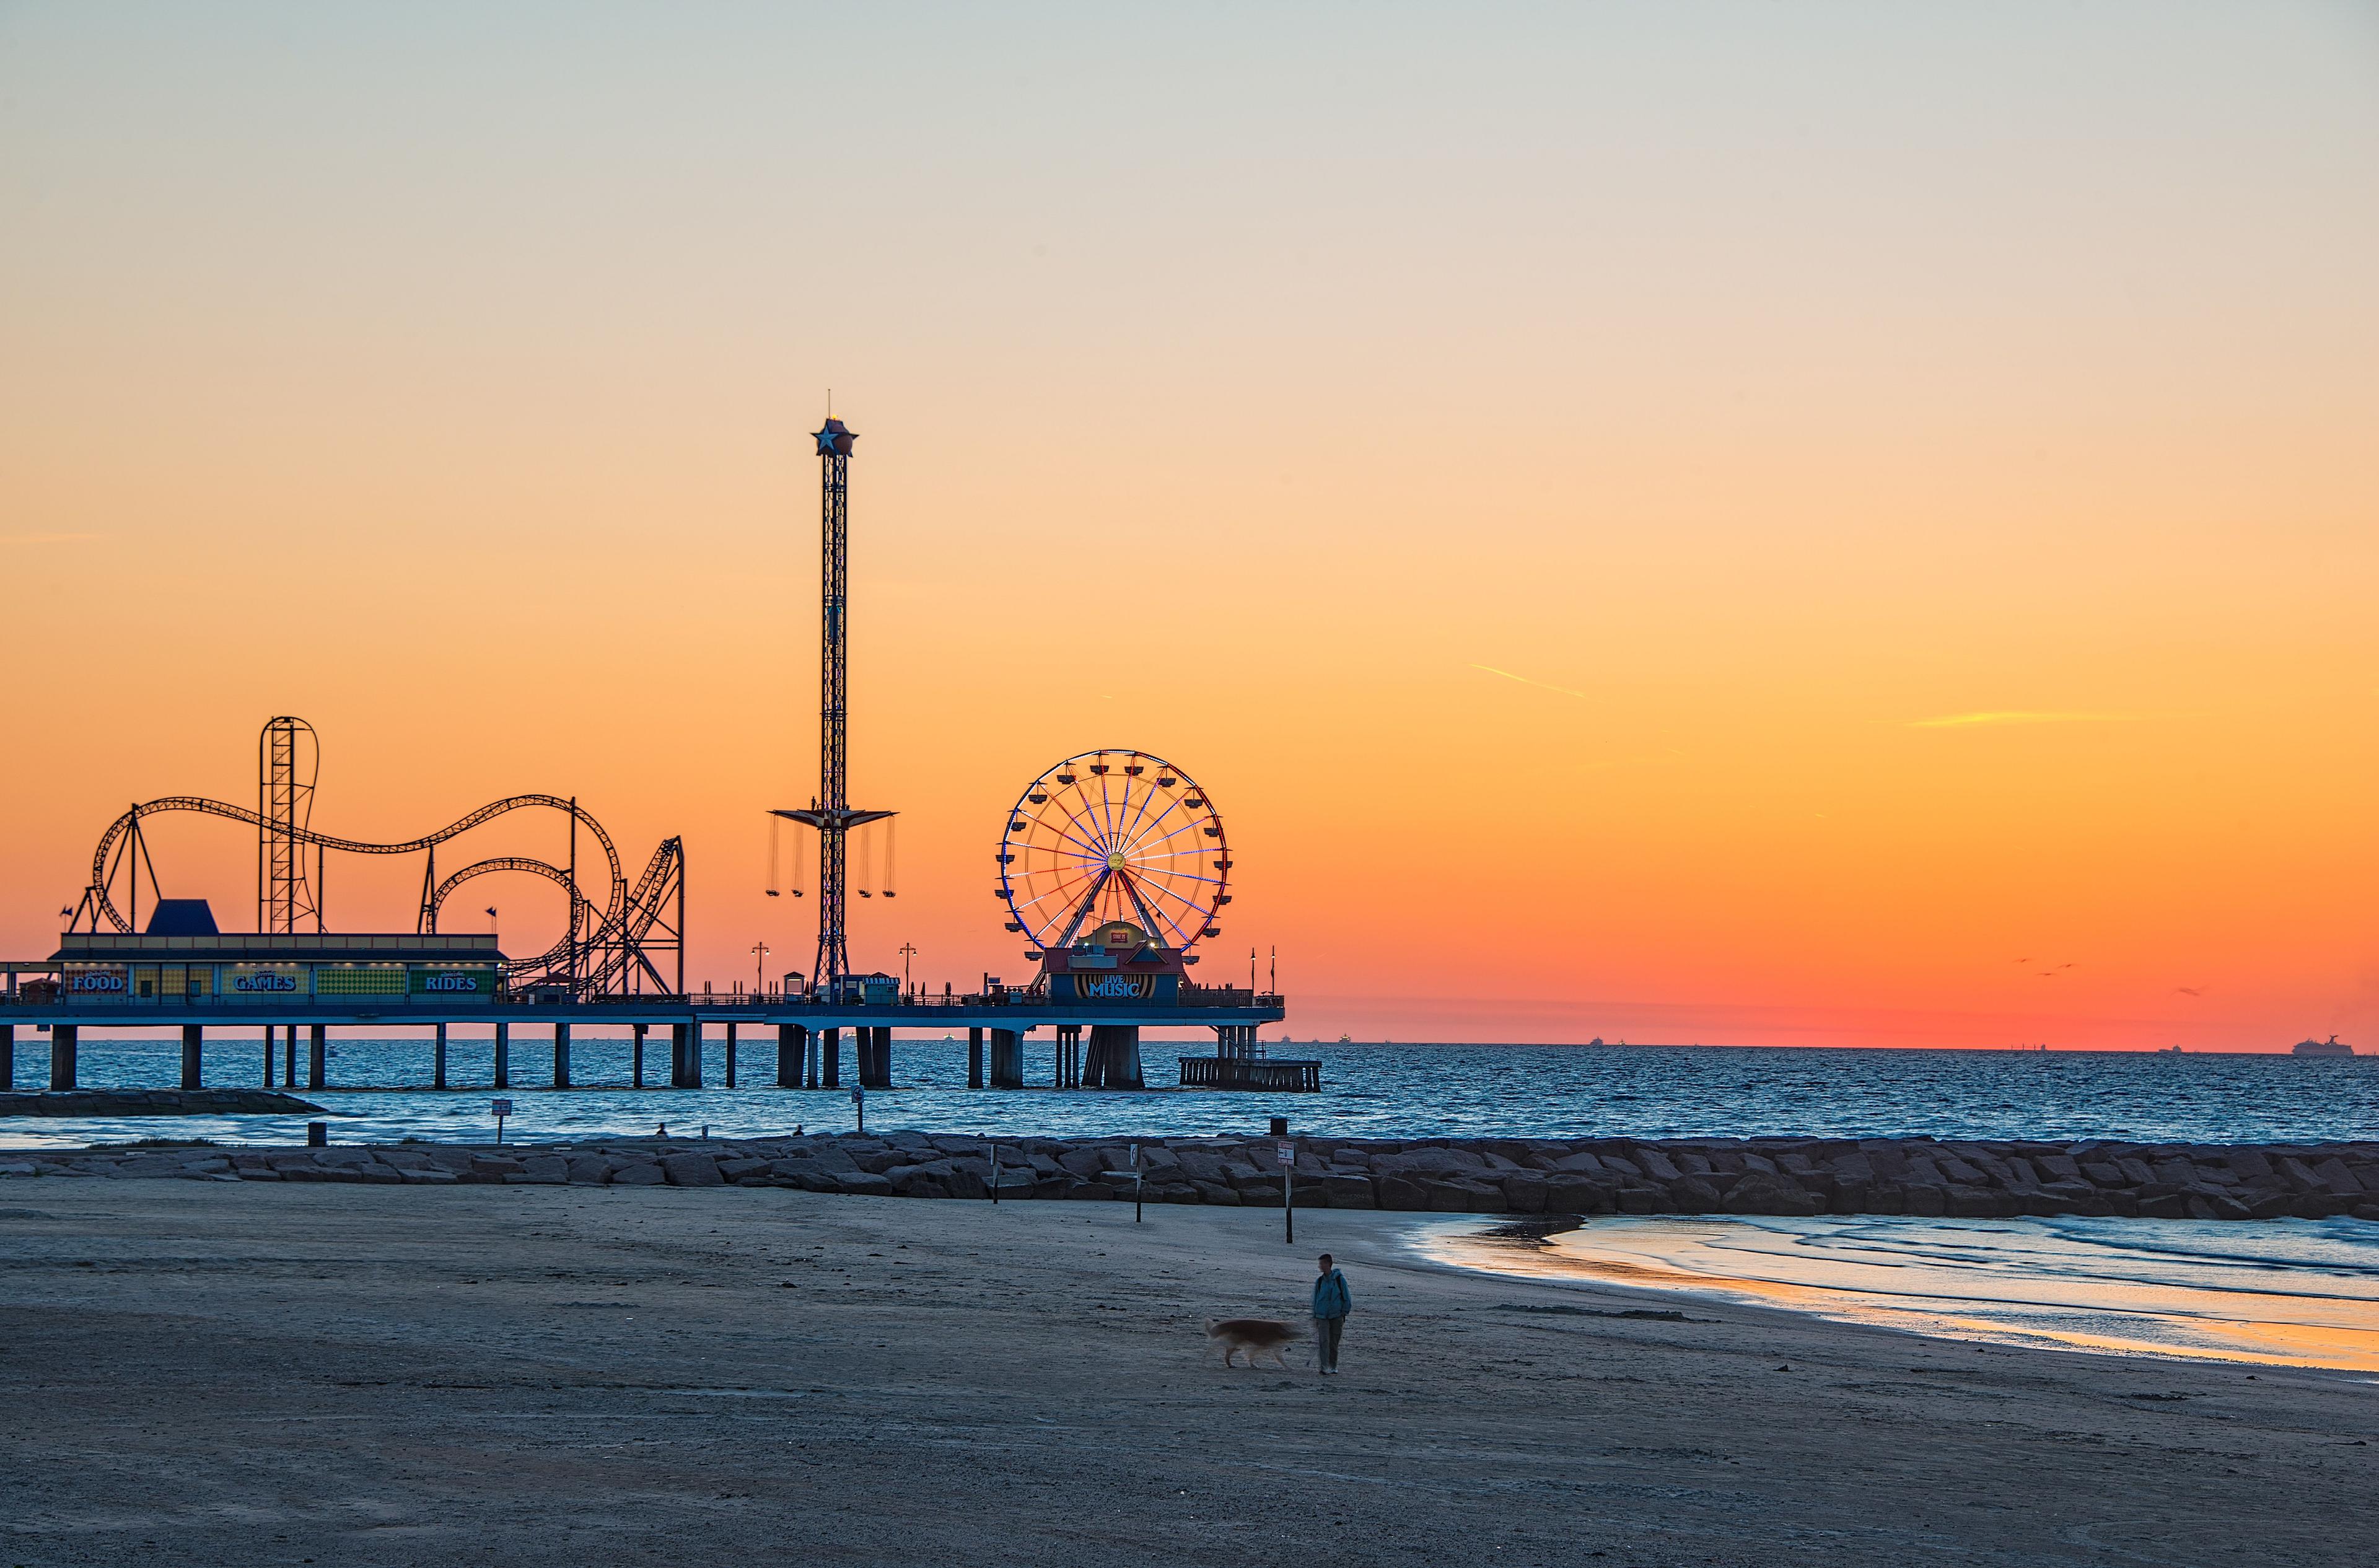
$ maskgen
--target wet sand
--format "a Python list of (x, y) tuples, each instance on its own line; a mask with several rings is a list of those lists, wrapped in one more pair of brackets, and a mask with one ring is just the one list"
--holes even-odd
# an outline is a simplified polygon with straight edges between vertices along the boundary
[[(7, 1563), (564, 1563), (732, 1561), (1287, 1563), (2349, 1563), (2365, 1560), (2374, 1524), (2379, 1390), (2337, 1374), (1981, 1347), (1759, 1309), (1593, 1285), (1481, 1277), (1427, 1263), (1407, 1246), (1417, 1217), (1340, 1211), (1298, 1215), (1299, 1248), (1281, 1245), (1279, 1211), (1154, 1207), (1137, 1228), (1128, 1203), (921, 1203), (759, 1189), (344, 1187), (50, 1179), (0, 1188), (0, 1390), (6, 1392), (0, 1514)], [(1343, 1378), (1219, 1369), (1195, 1326), (1205, 1314), (1298, 1313), (1317, 1248), (1346, 1264), (1358, 1300)]]

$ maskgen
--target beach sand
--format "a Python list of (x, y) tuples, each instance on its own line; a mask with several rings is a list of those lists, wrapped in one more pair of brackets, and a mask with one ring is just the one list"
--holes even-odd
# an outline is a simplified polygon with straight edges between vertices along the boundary
[[(1421, 1216), (1321, 1211), (1298, 1214), (1298, 1247), (1283, 1246), (1279, 1211), (1154, 1207), (1137, 1227), (1129, 1203), (960, 1203), (827, 1197), (786, 1190), (470, 1187), (446, 1189), (49, 1179), (0, 1186), (0, 1550), (6, 1564), (827, 1562), (840, 1563), (2343, 1563), (2367, 1562), (2379, 1514), (2379, 1388), (2337, 1374), (1980, 1347), (1749, 1307), (1459, 1272), (1421, 1261), (1405, 1246)], [(1221, 1369), (1198, 1329), (1205, 1315), (1299, 1315), (1320, 1249), (1337, 1253), (1357, 1297), (1341, 1376)], [(1688, 1321), (1601, 1314), (1683, 1309)]]

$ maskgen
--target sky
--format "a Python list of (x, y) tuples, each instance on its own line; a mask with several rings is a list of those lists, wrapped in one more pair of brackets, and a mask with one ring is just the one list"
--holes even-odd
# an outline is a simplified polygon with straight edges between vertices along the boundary
[[(696, 981), (808, 968), (810, 905), (766, 896), (766, 810), (816, 791), (817, 425), (827, 403), (861, 434), (852, 465), (851, 799), (900, 812), (898, 895), (854, 910), (853, 959), (960, 984), (1027, 972), (992, 895), (1003, 814), (1031, 778), (1077, 751), (1138, 746), (1188, 768), (1224, 813), (1238, 881), (1200, 978), (1276, 961), (1292, 1037), (2270, 1050), (2329, 1032), (2379, 1049), (2378, 820), (2379, 7), (2112, 4), (1069, 6), (0, 5), (0, 645), (11, 708), (0, 777), (0, 948), (47, 954), (104, 825), (132, 801), (187, 793), (248, 802), (264, 718), (303, 715), (323, 739), (316, 826), (356, 838), (407, 838), (501, 794), (575, 794), (639, 864), (665, 835), (685, 839)], [(164, 888), (253, 928), (255, 840), (236, 824), (178, 816), (151, 834)], [(411, 930), (420, 862), (340, 859), (328, 871), (333, 927)], [(563, 918), (550, 887), (488, 878), (508, 947), (541, 949)], [(465, 841), (472, 854), (562, 853), (556, 826), (512, 818)]]

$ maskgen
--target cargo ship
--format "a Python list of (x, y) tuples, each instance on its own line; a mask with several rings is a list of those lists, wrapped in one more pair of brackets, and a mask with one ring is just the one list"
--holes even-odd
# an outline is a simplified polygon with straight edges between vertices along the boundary
[(2355, 1053), (2351, 1047), (2342, 1043), (2333, 1034), (2325, 1040), (2306, 1039), (2297, 1043), (2292, 1049), (2291, 1055), (2306, 1057), (2319, 1056), (2324, 1057), (2353, 1056)]

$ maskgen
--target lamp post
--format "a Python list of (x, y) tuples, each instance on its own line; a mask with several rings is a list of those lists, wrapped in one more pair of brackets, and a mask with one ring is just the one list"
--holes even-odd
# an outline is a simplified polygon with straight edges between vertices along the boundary
[(755, 958), (755, 995), (765, 991), (765, 957), (771, 950), (763, 939), (755, 943), (751, 949)]
[(903, 991), (904, 995), (910, 991), (911, 960), (918, 951), (912, 943), (904, 942), (899, 950), (903, 958)]

